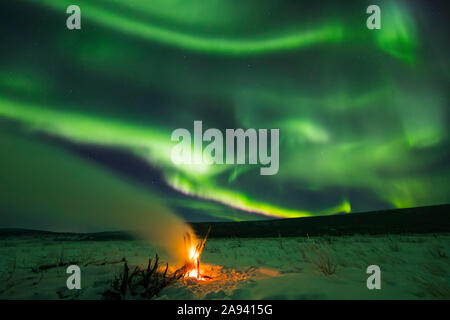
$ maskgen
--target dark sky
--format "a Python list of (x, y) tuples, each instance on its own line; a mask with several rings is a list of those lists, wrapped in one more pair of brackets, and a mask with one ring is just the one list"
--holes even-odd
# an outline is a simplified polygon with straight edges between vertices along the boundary
[[(449, 203), (449, 79), (446, 1), (253, 1), (117, 0), (77, 1), (82, 13), (82, 30), (68, 31), (65, 24), (66, 8), (73, 2), (64, 0), (4, 1), (0, 6), (0, 26), (2, 30), (0, 57), (0, 186), (0, 227), (68, 228), (77, 221), (107, 228), (109, 219), (126, 219), (128, 203), (134, 208), (145, 207), (145, 214), (152, 215), (152, 207), (157, 204), (189, 221), (236, 220), (300, 217)], [(193, 120), (202, 120), (204, 128), (280, 128), (280, 167), (277, 175), (261, 177), (258, 165), (175, 165), (169, 156), (172, 149), (171, 132), (177, 128), (193, 129)], [(365, 10), (369, 4), (380, 4), (382, 30), (367, 30)]]

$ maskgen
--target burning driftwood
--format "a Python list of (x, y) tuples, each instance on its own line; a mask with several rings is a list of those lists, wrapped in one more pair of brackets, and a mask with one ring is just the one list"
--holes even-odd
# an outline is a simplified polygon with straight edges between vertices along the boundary
[(209, 235), (211, 229), (210, 226), (204, 238), (200, 241), (194, 238), (188, 233), (184, 238), (185, 251), (187, 254), (185, 266), (186, 270), (185, 277), (195, 278), (199, 280), (202, 279), (212, 279), (209, 276), (201, 274), (200, 269), (200, 258), (205, 246), (206, 241)]
[(185, 277), (191, 278), (195, 278), (199, 280), (211, 279), (211, 277), (201, 273), (200, 266), (200, 257), (205, 247), (205, 244), (210, 232), (210, 227), (207, 233), (203, 239), (199, 241), (194, 237), (188, 234), (184, 237), (184, 241), (186, 256), (185, 264), (174, 272), (169, 274), (169, 265), (166, 263), (165, 267), (160, 268), (158, 254), (154, 260), (150, 259), (146, 268), (136, 266), (131, 272), (126, 258), (123, 258), (124, 264), (124, 268), (122, 274), (115, 278), (110, 289), (103, 293), (103, 298), (116, 300), (131, 297), (151, 298), (156, 295), (165, 287)]

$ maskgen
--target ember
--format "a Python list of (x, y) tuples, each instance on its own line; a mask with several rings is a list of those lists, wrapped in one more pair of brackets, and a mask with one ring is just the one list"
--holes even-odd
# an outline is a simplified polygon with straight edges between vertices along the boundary
[(187, 271), (186, 272), (185, 277), (191, 278), (195, 278), (199, 280), (211, 279), (211, 277), (202, 274), (200, 268), (200, 258), (204, 248), (205, 244), (210, 232), (210, 227), (207, 233), (204, 238), (200, 241), (194, 236), (188, 233), (184, 238), (185, 249), (186, 255), (186, 259), (185, 266)]

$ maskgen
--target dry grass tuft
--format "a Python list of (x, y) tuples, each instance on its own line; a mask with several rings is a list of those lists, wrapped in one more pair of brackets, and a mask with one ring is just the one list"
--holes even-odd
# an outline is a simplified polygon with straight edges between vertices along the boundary
[(446, 282), (442, 281), (442, 282), (435, 279), (433, 280), (419, 276), (415, 275), (413, 278), (419, 285), (422, 289), (425, 294), (433, 298), (440, 299), (450, 299), (450, 288)]
[(308, 235), (308, 240), (305, 247), (303, 251), (307, 257), (309, 261), (313, 263), (324, 275), (329, 276), (335, 274), (337, 268), (337, 264), (332, 261), (329, 250), (326, 245), (312, 239), (311, 240)]
[(14, 255), (10, 264), (10, 265), (7, 272), (6, 270), (6, 275), (0, 279), (0, 283), (2, 284), (0, 288), (0, 293), (3, 293), (8, 290), (14, 286), (14, 282), (13, 279), (16, 271), (17, 265), (17, 257)]
[(435, 259), (447, 259), (448, 257), (443, 246), (439, 244), (435, 244), (430, 248), (428, 250), (429, 255), (433, 257)]
[(400, 250), (400, 249), (397, 242), (396, 241), (392, 239), (393, 238), (389, 236), (388, 239), (388, 245), (392, 252), (399, 252)]

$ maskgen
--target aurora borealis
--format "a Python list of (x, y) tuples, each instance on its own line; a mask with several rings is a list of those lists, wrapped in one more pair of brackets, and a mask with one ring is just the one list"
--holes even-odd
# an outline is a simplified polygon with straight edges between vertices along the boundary
[[(19, 227), (25, 218), (29, 227), (48, 226), (44, 219), (76, 215), (77, 209), (86, 212), (108, 210), (111, 216), (126, 214), (125, 198), (150, 215), (155, 202), (190, 221), (231, 220), (302, 217), (449, 203), (450, 198), (449, 129), (449, 65), (444, 2), (406, 1), (308, 1), (150, 0), (78, 0), (17, 0), (0, 4), (0, 23), (3, 31), (0, 65), (0, 140), (2, 144), (1, 169), (0, 224)], [(190, 128), (195, 120), (201, 120), (207, 128), (280, 128), (280, 162), (278, 175), (259, 176), (259, 165), (175, 165), (170, 159), (172, 131), (177, 128)], [(72, 4), (80, 5), (83, 29), (68, 31), (65, 25), (66, 7)], [(365, 8), (370, 4), (379, 4), (382, 14), (382, 30), (367, 30)], [(62, 181), (61, 171), (68, 174)]]

